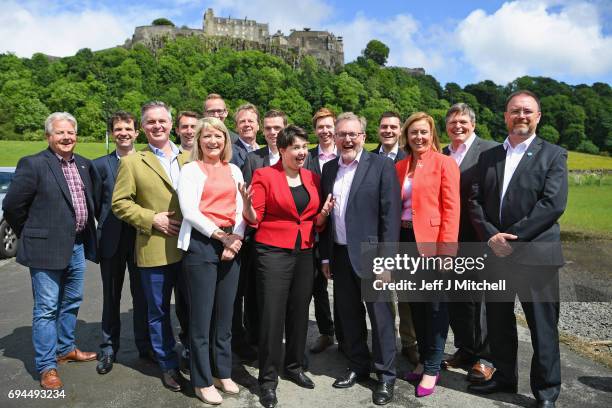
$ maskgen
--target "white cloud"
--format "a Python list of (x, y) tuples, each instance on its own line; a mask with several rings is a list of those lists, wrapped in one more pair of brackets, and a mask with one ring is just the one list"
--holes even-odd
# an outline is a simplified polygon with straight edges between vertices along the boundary
[(466, 62), (476, 68), (478, 79), (491, 79), (500, 83), (504, 83), (526, 74), (532, 75), (559, 76), (581, 78), (593, 78), (609, 73), (612, 68), (612, 37), (603, 35), (600, 15), (596, 5), (584, 2), (566, 4), (564, 1), (526, 1), (521, 0), (506, 3), (494, 13), (489, 15), (481, 10), (474, 11), (457, 26), (456, 33)]

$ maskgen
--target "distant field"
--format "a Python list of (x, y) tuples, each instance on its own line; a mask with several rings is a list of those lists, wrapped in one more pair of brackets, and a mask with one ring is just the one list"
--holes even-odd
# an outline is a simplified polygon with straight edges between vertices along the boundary
[(612, 185), (606, 185), (599, 186), (595, 185), (580, 185), (582, 186), (571, 185), (569, 191), (568, 204), (565, 212), (560, 221), (562, 231), (576, 232), (582, 234), (601, 236), (608, 239), (612, 239), (612, 216), (611, 212), (612, 206)]
[[(15, 166), (21, 157), (35, 153), (41, 150), (47, 146), (46, 141), (33, 142), (11, 141), (0, 141), (0, 166)], [(612, 157), (607, 157), (574, 152), (569, 152), (568, 164), (569, 170), (592, 170), (601, 169), (612, 170)], [(77, 145), (76, 152), (88, 158), (96, 158), (106, 153), (105, 143), (81, 143)], [(366, 149), (371, 150), (375, 148), (377, 144), (371, 143), (367, 143)], [(140, 145), (139, 148), (145, 145)]]

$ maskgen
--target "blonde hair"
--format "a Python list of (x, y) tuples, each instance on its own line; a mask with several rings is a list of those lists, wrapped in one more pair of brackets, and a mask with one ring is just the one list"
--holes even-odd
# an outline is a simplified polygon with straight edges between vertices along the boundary
[(408, 129), (413, 123), (421, 120), (425, 120), (428, 124), (430, 128), (430, 132), (432, 136), (432, 140), (431, 147), (433, 151), (439, 152), (441, 149), (440, 144), (435, 125), (434, 119), (429, 115), (423, 112), (416, 112), (409, 116), (406, 120), (401, 130), (400, 141), (400, 145), (404, 145), (404, 149), (407, 154), (411, 154), (412, 152), (410, 146), (408, 142)]
[(232, 145), (228, 129), (220, 119), (213, 117), (207, 117), (205, 118), (199, 119), (195, 129), (195, 136), (194, 145), (191, 154), (191, 160), (193, 161), (202, 160), (203, 153), (199, 144), (203, 131), (209, 129), (214, 129), (223, 133), (224, 137), (224, 145), (220, 159), (223, 162), (230, 162), (232, 155)]

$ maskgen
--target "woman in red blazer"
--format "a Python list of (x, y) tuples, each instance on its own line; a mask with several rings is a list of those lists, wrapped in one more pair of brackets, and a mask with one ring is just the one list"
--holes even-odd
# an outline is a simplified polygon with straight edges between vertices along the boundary
[(241, 189), (244, 199), (244, 218), (257, 229), (254, 237), (257, 269), (257, 297), (259, 301), (260, 320), (259, 353), (259, 381), (261, 389), (261, 404), (272, 408), (277, 402), (275, 391), (278, 383), (284, 327), (286, 341), (284, 367), (286, 377), (302, 387), (314, 389), (314, 383), (304, 374), (304, 353), (307, 334), (309, 306), (314, 278), (313, 248), (315, 230), (322, 229), (333, 206), (331, 195), (323, 204), (320, 198), (319, 176), (303, 167), (308, 151), (308, 140), (306, 132), (297, 126), (290, 125), (278, 134), (277, 143), (281, 159), (276, 165), (255, 170), (249, 190)]
[[(439, 153), (440, 147), (433, 118), (421, 111), (411, 115), (404, 124), (401, 135), (408, 157), (395, 165), (399, 182), (402, 187), (402, 208), (400, 240), (404, 242), (428, 243), (419, 247), (419, 252), (429, 256), (442, 255), (454, 255), (458, 238), (460, 211), (460, 173), (455, 161), (450, 157)], [(414, 370), (406, 375), (406, 379), (420, 382), (415, 392), (419, 398), (433, 393), (438, 378), (449, 325), (447, 304), (443, 302), (411, 302), (410, 306), (414, 323), (420, 357), (420, 362)]]

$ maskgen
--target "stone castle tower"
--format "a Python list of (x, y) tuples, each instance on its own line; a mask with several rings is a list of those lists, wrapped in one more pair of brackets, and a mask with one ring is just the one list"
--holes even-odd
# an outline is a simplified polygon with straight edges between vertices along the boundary
[(156, 49), (162, 47), (165, 40), (183, 36), (197, 36), (207, 38), (225, 38), (234, 39), (232, 45), (241, 40), (240, 49), (245, 49), (247, 42), (256, 45), (258, 49), (269, 51), (273, 50), (279, 55), (297, 55), (298, 59), (307, 55), (312, 56), (318, 60), (320, 64), (331, 71), (344, 65), (343, 39), (327, 31), (311, 31), (309, 27), (302, 30), (291, 30), (289, 37), (278, 31), (272, 36), (269, 32), (269, 27), (267, 23), (259, 23), (253, 20), (215, 17), (212, 9), (208, 8), (204, 14), (202, 29), (180, 28), (172, 26), (141, 26), (136, 28), (131, 40), (126, 41), (125, 47), (130, 47), (136, 44), (143, 44), (149, 48)]

